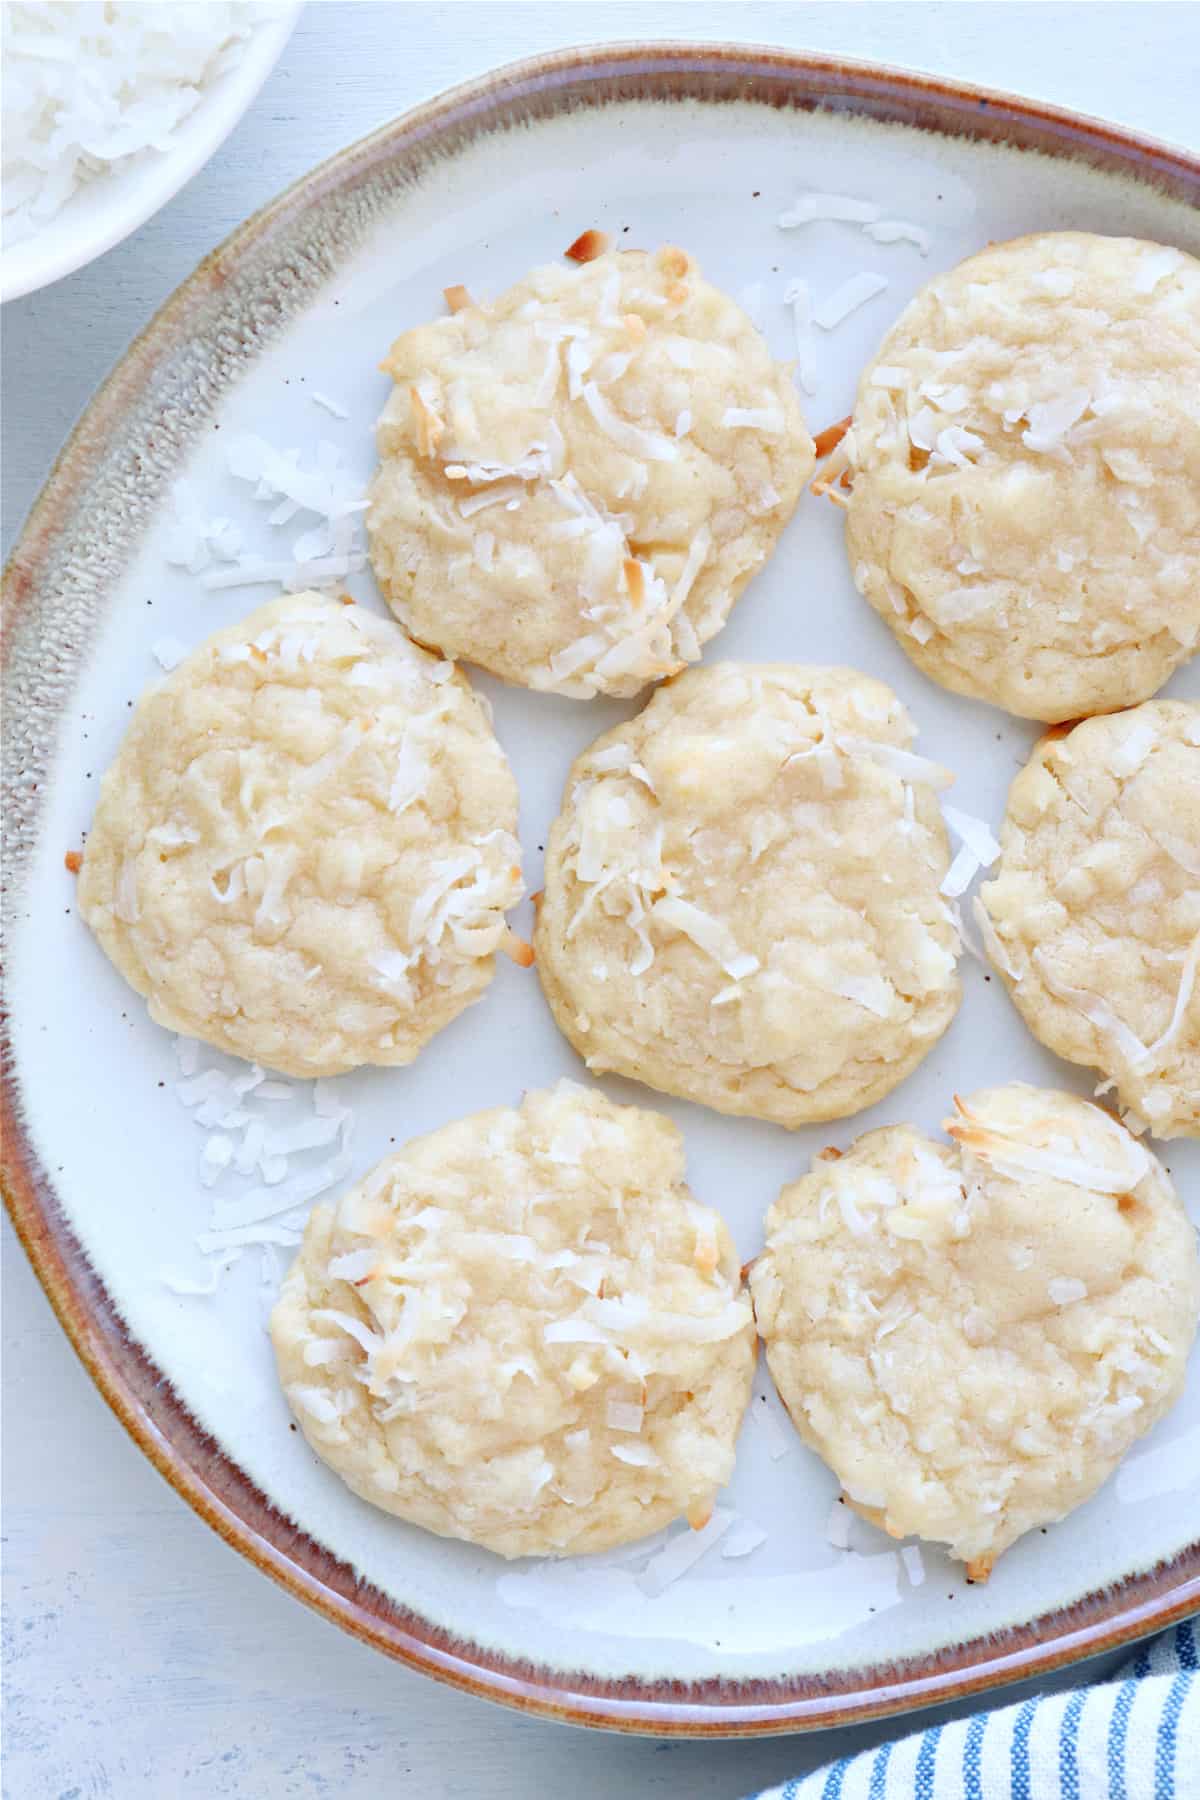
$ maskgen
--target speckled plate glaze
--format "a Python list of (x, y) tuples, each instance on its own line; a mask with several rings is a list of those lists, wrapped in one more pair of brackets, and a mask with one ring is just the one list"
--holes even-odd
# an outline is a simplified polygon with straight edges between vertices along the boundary
[[(252, 514), (225, 471), (220, 445), (245, 428), (310, 454), (327, 437), (364, 479), (373, 465), (371, 426), (387, 390), (375, 364), (395, 332), (438, 311), (448, 282), (493, 292), (594, 225), (628, 244), (683, 243), (723, 287), (763, 283), (762, 323), (780, 356), (791, 348), (785, 281), (802, 273), (819, 295), (864, 267), (886, 275), (888, 290), (823, 340), (819, 393), (805, 403), (814, 430), (848, 411), (858, 370), (917, 285), (985, 242), (1048, 226), (1135, 233), (1200, 250), (1200, 165), (1181, 153), (1051, 109), (894, 72), (744, 47), (669, 45), (580, 50), (516, 66), (435, 100), (317, 169), (212, 254), (146, 329), (81, 420), (29, 521), (8, 572), (4, 749), (9, 840), (4, 1185), (17, 1227), (66, 1330), (107, 1400), (162, 1473), (217, 1531), (292, 1592), (379, 1649), (463, 1688), (553, 1717), (661, 1735), (777, 1732), (859, 1720), (1037, 1674), (1134, 1638), (1200, 1606), (1200, 1365), (1181, 1404), (1089, 1506), (1009, 1552), (983, 1589), (934, 1551), (904, 1553), (863, 1525), (841, 1552), (824, 1535), (835, 1481), (792, 1436), (780, 1457), (769, 1433), (747, 1423), (728, 1503), (769, 1533), (762, 1548), (735, 1562), (714, 1547), (689, 1575), (653, 1600), (636, 1584), (637, 1554), (586, 1562), (511, 1565), (405, 1527), (355, 1500), (291, 1432), (270, 1364), (255, 1260), (238, 1263), (213, 1298), (179, 1298), (160, 1282), (163, 1267), (201, 1272), (193, 1240), (209, 1210), (198, 1176), (199, 1133), (174, 1094), (175, 1054), (75, 919), (63, 852), (78, 843), (132, 698), (157, 671), (149, 646), (166, 633), (192, 644), (267, 596), (260, 588), (211, 595), (162, 556), (172, 480), (186, 472), (213, 513)], [(834, 509), (805, 498), (778, 551), (707, 655), (855, 663), (893, 684), (921, 725), (920, 748), (960, 771), (955, 803), (994, 822), (1035, 729), (945, 693), (920, 677), (852, 589)], [(951, 1090), (1016, 1077), (1087, 1090), (1089, 1081), (1036, 1048), (997, 984), (968, 961), (962, 1014), (918, 1074), (871, 1114), (798, 1135), (661, 1101), (684, 1128), (694, 1190), (724, 1210), (747, 1257), (759, 1247), (764, 1208), (820, 1145), (899, 1118), (936, 1130)], [(504, 966), (486, 998), (407, 1070), (360, 1072), (341, 1084), (357, 1115), (356, 1173), (406, 1137), (579, 1068), (550, 1023), (534, 975)], [(483, 680), (522, 789), (522, 835), (531, 890), (570, 757), (630, 708), (529, 696)], [(806, 186), (868, 196), (931, 229), (932, 251), (873, 244), (844, 224), (783, 234), (775, 217)], [(1197, 1191), (1197, 1146), (1172, 1145), (1167, 1159), (1185, 1193)], [(342, 402), (345, 421), (313, 406), (314, 387)], [(659, 1101), (614, 1081), (614, 1096)], [(1198, 692), (1186, 670), (1169, 691)], [(367, 575), (354, 591), (378, 605)]]

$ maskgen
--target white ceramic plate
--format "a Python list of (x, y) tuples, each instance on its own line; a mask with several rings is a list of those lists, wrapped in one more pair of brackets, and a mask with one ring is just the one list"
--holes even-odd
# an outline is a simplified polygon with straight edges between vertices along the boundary
[[(724, 288), (762, 283), (762, 325), (781, 358), (793, 348), (785, 282), (802, 273), (818, 297), (863, 268), (885, 275), (888, 289), (821, 341), (820, 391), (804, 404), (814, 430), (848, 412), (861, 366), (917, 287), (988, 240), (1056, 226), (1142, 235), (1200, 250), (1188, 161), (1017, 103), (771, 52), (680, 48), (566, 54), (457, 92), (335, 160), (233, 240), (169, 306), (96, 402), (12, 563), (8, 740), (15, 869), (23, 890), (12, 914), (9, 1201), (56, 1305), (112, 1403), (193, 1504), (277, 1577), (376, 1644), (475, 1690), (576, 1719), (661, 1732), (768, 1729), (845, 1720), (1038, 1670), (1161, 1624), (1200, 1599), (1200, 1362), (1183, 1401), (1089, 1505), (1006, 1553), (989, 1586), (972, 1588), (938, 1550), (903, 1549), (856, 1521), (847, 1552), (826, 1540), (835, 1479), (792, 1434), (761, 1370), (752, 1411), (774, 1415), (784, 1440), (748, 1421), (726, 1503), (768, 1532), (762, 1548), (736, 1561), (714, 1548), (689, 1575), (652, 1600), (635, 1580), (646, 1553), (516, 1566), (402, 1525), (354, 1498), (292, 1431), (268, 1350), (257, 1252), (241, 1260), (211, 1298), (180, 1298), (162, 1284), (164, 1269), (202, 1276), (194, 1239), (210, 1212), (197, 1167), (204, 1136), (175, 1095), (176, 1054), (75, 917), (63, 856), (87, 827), (99, 776), (118, 746), (133, 697), (159, 672), (150, 645), (168, 635), (190, 646), (269, 596), (269, 588), (213, 593), (163, 559), (171, 480), (180, 474), (263, 549), (291, 539), (226, 471), (222, 445), (247, 429), (310, 456), (328, 439), (365, 483), (373, 467), (372, 423), (388, 391), (376, 362), (397, 331), (438, 312), (447, 283), (493, 293), (594, 225), (628, 246), (680, 242)], [(777, 552), (705, 656), (848, 662), (891, 683), (920, 725), (919, 749), (958, 770), (954, 804), (994, 823), (1037, 729), (948, 694), (918, 674), (850, 584), (837, 511), (806, 496)], [(914, 1077), (868, 1114), (794, 1135), (604, 1081), (613, 1097), (659, 1106), (683, 1127), (695, 1193), (725, 1212), (745, 1258), (759, 1249), (764, 1209), (819, 1147), (899, 1119), (936, 1132), (952, 1091), (1017, 1078), (1089, 1092), (1089, 1078), (1037, 1048), (996, 980), (968, 958), (960, 1017)], [(582, 1069), (551, 1023), (535, 975), (504, 964), (484, 1001), (440, 1036), (411, 1069), (363, 1071), (336, 1084), (356, 1113), (353, 1170), (363, 1173), (396, 1142)], [(527, 887), (540, 887), (542, 850), (570, 759), (632, 706), (529, 695), (480, 676), (520, 784)], [(783, 233), (774, 220), (804, 187), (863, 196), (930, 229), (932, 250), (876, 245), (846, 224)], [(1200, 1146), (1174, 1144), (1165, 1158), (1194, 1206)], [(364, 603), (380, 605), (368, 574), (348, 584)], [(1165, 691), (1200, 693), (1195, 668)], [(342, 421), (313, 402), (317, 390), (347, 410)], [(985, 141), (991, 133), (1053, 153)]]
[(275, 17), (264, 20), (247, 40), (235, 64), (213, 81), (192, 113), (176, 128), (169, 152), (144, 154), (84, 184), (36, 234), (5, 248), (0, 269), (0, 303), (31, 293), (81, 268), (121, 242), (165, 205), (210, 159), (249, 108), (277, 62), (294, 27), (300, 5), (281, 5)]

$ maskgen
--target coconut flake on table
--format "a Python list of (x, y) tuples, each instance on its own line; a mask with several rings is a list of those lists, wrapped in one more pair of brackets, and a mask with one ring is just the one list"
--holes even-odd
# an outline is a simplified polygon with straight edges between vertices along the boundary
[(85, 184), (172, 151), (176, 130), (201, 102), (209, 85), (235, 64), (256, 27), (278, 9), (270, 6), (240, 3), (125, 5), (119, 1), (103, 6), (55, 0), (53, 4), (11, 4), (3, 6), (3, 234), (6, 248), (35, 234)]
[(825, 331), (832, 331), (856, 311), (888, 288), (889, 281), (877, 273), (864, 271), (847, 279), (815, 306), (813, 313), (814, 323)]
[(637, 1578), (638, 1585), (649, 1598), (656, 1598), (691, 1569), (720, 1540), (733, 1524), (736, 1516), (732, 1510), (715, 1508), (708, 1522), (699, 1531), (686, 1527), (668, 1540), (666, 1546), (652, 1558)]

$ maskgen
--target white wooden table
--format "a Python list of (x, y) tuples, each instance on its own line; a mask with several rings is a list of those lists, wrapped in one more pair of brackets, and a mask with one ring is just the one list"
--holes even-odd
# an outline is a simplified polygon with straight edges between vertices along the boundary
[[(286, 1597), (222, 1545), (163, 1484), (106, 1411), (61, 1335), (5, 1220), (3, 1282), (6, 1794), (13, 1800), (189, 1800), (413, 1794), (515, 1800), (562, 1791), (579, 1800), (624, 1793), (727, 1800), (873, 1741), (887, 1730), (708, 1746), (617, 1739), (529, 1720), (439, 1687), (375, 1655)], [(314, 0), (254, 108), (210, 165), (153, 221), (95, 265), (3, 311), (4, 544), (7, 550), (66, 433), (97, 384), (157, 306), (231, 227), (315, 162), (431, 93), (509, 59), (566, 43), (651, 37), (738, 38), (896, 62), (1045, 98), (1183, 142), (1195, 142), (1200, 10), (1194, 4), (880, 4), (694, 3), (393, 4), (388, 0)]]

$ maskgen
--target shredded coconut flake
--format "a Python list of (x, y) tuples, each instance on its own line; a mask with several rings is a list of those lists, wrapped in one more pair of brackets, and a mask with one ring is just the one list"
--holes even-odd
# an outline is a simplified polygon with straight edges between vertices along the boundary
[(890, 244), (902, 242), (914, 245), (923, 257), (928, 255), (931, 243), (930, 233), (922, 227), (907, 221), (892, 219), (878, 219), (864, 223), (863, 229), (866, 236), (881, 244)]
[(794, 207), (778, 216), (777, 223), (781, 229), (793, 229), (815, 222), (841, 222), (867, 226), (880, 219), (881, 209), (877, 204), (848, 196), (818, 192), (806, 192), (799, 197)]
[(916, 753), (882, 741), (853, 734), (839, 734), (835, 740), (838, 748), (847, 753), (858, 753), (866, 755), (890, 768), (905, 781), (925, 783), (939, 789), (949, 788), (955, 780), (953, 773), (941, 765)]
[(850, 1546), (849, 1536), (851, 1521), (850, 1510), (840, 1498), (834, 1500), (826, 1522), (825, 1535), (831, 1546), (839, 1550), (848, 1550)]
[(583, 383), (582, 392), (583, 401), (596, 424), (610, 439), (632, 455), (651, 461), (673, 461), (679, 456), (678, 448), (673, 441), (658, 433), (644, 429), (621, 417), (611, 406), (593, 381)]
[(14, 4), (3, 7), (3, 234), (6, 248), (35, 235), (83, 186), (149, 163), (178, 146), (178, 129), (203, 100), (210, 85), (237, 62), (257, 25), (272, 9), (238, 0), (232, 3), (129, 5), (77, 5), (55, 0), (53, 4)]
[(804, 393), (815, 394), (817, 386), (816, 352), (812, 329), (812, 299), (808, 283), (802, 279), (792, 279), (784, 289), (784, 302), (791, 307), (797, 358), (797, 375)]
[(727, 429), (751, 429), (760, 431), (767, 435), (778, 435), (783, 431), (785, 422), (781, 410), (775, 407), (744, 408), (740, 407), (727, 407), (722, 416), (721, 425)]
[(737, 1559), (751, 1554), (767, 1542), (768, 1533), (750, 1519), (736, 1517), (723, 1537), (721, 1554), (723, 1559)]
[(815, 324), (825, 331), (832, 331), (853, 313), (889, 287), (889, 280), (875, 273), (864, 271), (845, 281), (815, 307), (813, 317)]
[(740, 950), (729, 927), (725, 923), (692, 903), (675, 896), (667, 896), (653, 903), (649, 915), (660, 923), (680, 932), (717, 961), (735, 981), (759, 969), (759, 959)]
[(752, 1422), (763, 1434), (768, 1447), (768, 1453), (772, 1461), (780, 1460), (789, 1453), (793, 1444), (774, 1410), (774, 1404), (768, 1395), (760, 1393), (754, 1395), (749, 1410), (749, 1415)]
[(180, 639), (171, 636), (167, 636), (155, 640), (151, 647), (152, 655), (163, 669), (169, 671), (177, 667), (189, 652), (189, 647)]
[(662, 1551), (653, 1557), (637, 1579), (639, 1587), (651, 1598), (657, 1597), (684, 1575), (720, 1540), (733, 1524), (736, 1515), (730, 1510), (716, 1507), (707, 1523), (699, 1532), (688, 1528), (673, 1536)]
[(1101, 997), (1089, 991), (1064, 982), (1053, 970), (1049, 959), (1040, 946), (1033, 951), (1033, 959), (1046, 985), (1056, 996), (1072, 1005), (1101, 1032), (1111, 1039), (1119, 1054), (1136, 1067), (1150, 1060), (1151, 1051)]

